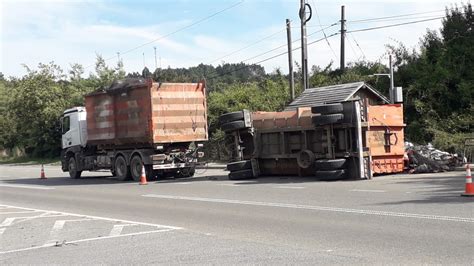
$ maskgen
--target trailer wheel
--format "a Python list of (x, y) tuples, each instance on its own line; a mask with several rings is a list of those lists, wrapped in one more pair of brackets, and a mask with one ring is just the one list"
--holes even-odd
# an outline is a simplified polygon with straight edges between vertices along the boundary
[(328, 115), (313, 116), (312, 119), (313, 123), (318, 126), (320, 125), (324, 125), (337, 123), (342, 121), (344, 117), (344, 115), (342, 114), (326, 114)]
[(230, 180), (242, 180), (254, 178), (252, 169), (246, 169), (248, 170), (235, 171), (228, 174), (229, 181)]
[(123, 156), (118, 156), (115, 161), (114, 167), (115, 169), (115, 173), (119, 181), (125, 181), (130, 179), (130, 169), (127, 165), (125, 160)]
[(297, 163), (300, 168), (306, 169), (310, 167), (313, 163), (315, 159), (315, 156), (313, 152), (309, 150), (301, 150), (297, 155)]
[(176, 178), (182, 178), (193, 177), (195, 173), (195, 167), (184, 167), (186, 168), (181, 168), (177, 171), (175, 172), (173, 176)]
[[(141, 157), (138, 155), (134, 155), (136, 156), (133, 156), (130, 162), (130, 168), (131, 176), (133, 180), (139, 182), (141, 178), (142, 169), (143, 165)], [(145, 170), (145, 173), (147, 173), (146, 168)], [(149, 176), (146, 174), (147, 178)]]
[(244, 121), (235, 121), (227, 123), (221, 125), (221, 129), (226, 132), (231, 131), (233, 131), (238, 130), (246, 128)]
[(227, 123), (244, 119), (244, 112), (242, 111), (238, 111), (236, 112), (232, 112), (224, 114), (219, 117), (219, 124), (222, 125)]
[(252, 169), (251, 161), (249, 160), (246, 160), (242, 161), (232, 162), (228, 164), (227, 165), (227, 170), (229, 170), (231, 172), (239, 171), (248, 169)]
[(345, 168), (346, 160), (347, 159), (341, 158), (339, 159), (321, 159), (316, 161), (315, 164), (315, 168), (318, 170), (333, 170), (338, 169)]
[(337, 103), (333, 104), (328, 104), (316, 106), (314, 106), (311, 108), (311, 112), (314, 114), (332, 114), (339, 113), (343, 112), (343, 105), (340, 103)]
[(73, 156), (69, 158), (68, 163), (68, 170), (70, 178), (75, 179), (76, 179), (80, 178), (82, 171), (78, 171), (77, 168), (77, 164), (75, 159)]
[(316, 171), (315, 173), (315, 177), (320, 180), (323, 181), (332, 181), (345, 179), (347, 178), (346, 171), (342, 169), (338, 170)]

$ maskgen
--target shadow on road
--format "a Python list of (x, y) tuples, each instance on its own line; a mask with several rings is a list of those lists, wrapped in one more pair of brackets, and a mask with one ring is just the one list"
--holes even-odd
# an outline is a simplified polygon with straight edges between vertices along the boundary
[(474, 198), (462, 197), (459, 195), (464, 192), (465, 180), (464, 172), (444, 172), (446, 173), (428, 174), (423, 174), (412, 176), (409, 178), (398, 179), (389, 180), (393, 182), (387, 183), (387, 186), (394, 185), (407, 185), (413, 188), (416, 191), (412, 192), (422, 196), (422, 199), (410, 200), (405, 200), (393, 201), (381, 204), (382, 205), (392, 205), (415, 204), (421, 204), (426, 203), (430, 204), (437, 203), (474, 203)]

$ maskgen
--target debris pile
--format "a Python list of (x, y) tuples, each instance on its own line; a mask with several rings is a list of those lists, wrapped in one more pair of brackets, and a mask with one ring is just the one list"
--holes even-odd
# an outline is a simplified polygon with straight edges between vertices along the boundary
[(457, 166), (463, 163), (463, 158), (456, 154), (452, 154), (441, 150), (435, 149), (431, 143), (427, 145), (415, 145), (410, 142), (405, 142), (405, 152), (408, 158), (408, 165), (407, 165), (409, 173), (428, 173), (448, 171), (453, 170)]

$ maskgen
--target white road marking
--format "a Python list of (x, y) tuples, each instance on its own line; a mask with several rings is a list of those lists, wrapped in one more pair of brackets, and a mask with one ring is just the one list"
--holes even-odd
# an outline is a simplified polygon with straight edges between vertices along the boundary
[(53, 226), (52, 231), (51, 229), (49, 240), (45, 243), (48, 244), (57, 243), (59, 240), (59, 234), (62, 229), (63, 229), (66, 222), (88, 221), (92, 219), (77, 219), (75, 220), (57, 220)]
[(236, 184), (220, 184), (218, 185), (225, 186), (240, 186), (242, 185)]
[(392, 217), (399, 217), (445, 221), (462, 222), (474, 223), (474, 218), (449, 216), (431, 215), (412, 213), (404, 213), (384, 211), (368, 210), (344, 208), (331, 207), (307, 205), (295, 204), (275, 203), (269, 202), (247, 201), (226, 199), (210, 198), (192, 197), (178, 196), (167, 195), (147, 194), (141, 196), (146, 197), (165, 199), (182, 200), (192, 201), (209, 202), (217, 203), (234, 204), (256, 206), (275, 207), (286, 208), (301, 209), (345, 213), (349, 213), (367, 215), (385, 216)]
[(58, 217), (66, 216), (68, 215), (58, 214), (52, 214), (51, 212), (47, 212), (36, 216), (30, 216), (14, 217), (10, 217), (5, 219), (0, 226), (2, 227), (6, 227), (12, 225), (13, 221), (18, 220), (20, 220), (17, 222), (23, 222), (29, 220), (41, 218), (45, 218)]
[(300, 186), (277, 186), (274, 188), (285, 189), (303, 189), (306, 187)]
[[(163, 229), (133, 233), (126, 234), (114, 236), (108, 236), (92, 238), (69, 241), (64, 242), (64, 245), (72, 244), (77, 243), (89, 241), (101, 240), (106, 239), (116, 238), (130, 236), (142, 235), (146, 234), (159, 233), (172, 231), (176, 229), (174, 229), (166, 228), (168, 229)], [(51, 243), (40, 246), (37, 246), (19, 249), (6, 251), (1, 251), (0, 254), (4, 254), (13, 253), (24, 251), (39, 249), (48, 247), (52, 247), (56, 245), (56, 243)]]
[(0, 225), (0, 227), (3, 227), (10, 226), (16, 218), (6, 218)]
[(383, 190), (373, 190), (357, 189), (353, 189), (349, 191), (356, 192), (368, 192), (379, 193), (383, 193), (387, 191)]
[(9, 214), (13, 214), (28, 213), (34, 213), (38, 211), (20, 211), (14, 212), (14, 211), (12, 212), (0, 212), (0, 215)]
[(4, 231), (5, 233), (6, 228), (4, 227), (5, 228), (0, 228), (0, 236), (3, 235)]
[[(115, 232), (111, 232), (109, 236), (105, 236), (61, 242), (64, 245), (90, 241), (122, 237), (167, 232), (175, 230), (182, 230), (182, 227), (171, 226), (126, 220), (78, 214), (74, 213), (61, 212), (57, 212), (46, 210), (28, 208), (6, 205), (0, 205), (0, 208), (11, 208), (41, 212), (45, 212), (42, 214), (37, 216), (27, 217), (9, 217), (14, 219), (3, 223), (8, 224), (12, 224), (13, 220), (18, 219), (24, 219), (21, 221), (37, 218), (44, 218), (64, 216), (69, 216), (78, 217), (81, 219), (65, 220), (56, 221), (50, 234), (50, 240), (44, 245), (13, 250), (5, 251), (0, 251), (0, 254), (12, 253), (37, 249), (55, 246), (57, 243), (55, 232), (59, 232), (64, 226), (65, 222), (75, 221), (96, 220), (118, 222), (125, 223), (119, 226), (126, 226), (139, 225), (155, 227), (158, 230), (145, 231), (125, 234), (121, 234), (122, 229), (115, 229)], [(1, 230), (5, 231), (6, 227), (0, 229)]]
[(109, 236), (114, 236), (121, 235), (122, 232), (124, 227), (129, 226), (133, 226), (136, 224), (122, 224), (118, 225), (114, 225), (110, 233), (109, 232)]
[(7, 187), (18, 188), (31, 189), (46, 190), (50, 190), (55, 189), (54, 187), (50, 187), (35, 185), (24, 185), (8, 184), (0, 183), (0, 187)]
[[(119, 219), (102, 217), (96, 216), (85, 215), (73, 213), (63, 212), (57, 212), (46, 210), (29, 208), (19, 207), (7, 205), (0, 205), (1, 206), (5, 206), (19, 209), (30, 210), (35, 210), (39, 212), (54, 213), (58, 213), (59, 215), (57, 216), (70, 216), (81, 217), (85, 218), (101, 220), (117, 222), (128, 223), (148, 226), (165, 228), (175, 230), (180, 230), (184, 228), (180, 227), (172, 226), (157, 224), (149, 223), (132, 221), (128, 220)], [(56, 217), (54, 216), (48, 216), (51, 217)]]

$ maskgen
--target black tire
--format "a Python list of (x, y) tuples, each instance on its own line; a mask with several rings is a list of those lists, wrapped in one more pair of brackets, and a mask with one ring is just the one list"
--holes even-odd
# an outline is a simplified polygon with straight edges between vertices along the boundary
[(320, 180), (323, 181), (331, 181), (347, 179), (346, 171), (342, 169), (338, 170), (334, 170), (320, 171), (316, 171), (315, 173), (315, 177)]
[(68, 161), (68, 170), (70, 178), (75, 179), (79, 179), (81, 176), (82, 171), (78, 171), (77, 169), (77, 165), (76, 161), (74, 157), (70, 157)]
[(343, 105), (340, 103), (335, 103), (333, 104), (327, 104), (318, 106), (314, 106), (311, 108), (311, 112), (315, 114), (321, 114), (323, 115), (328, 114), (332, 114), (339, 113), (343, 112)]
[(300, 168), (306, 169), (312, 166), (315, 159), (315, 156), (313, 152), (309, 150), (301, 150), (297, 155), (297, 163)]
[(123, 156), (118, 156), (115, 161), (114, 167), (116, 176), (119, 181), (125, 181), (130, 179), (131, 177), (130, 173), (130, 169), (127, 165), (125, 160)]
[(346, 163), (346, 159), (342, 158), (338, 159), (322, 159), (315, 161), (315, 169), (320, 170), (333, 170), (345, 168)]
[(227, 170), (229, 170), (231, 172), (239, 171), (243, 170), (252, 169), (252, 165), (250, 160), (246, 160), (244, 161), (240, 161), (234, 162), (227, 164)]
[(254, 178), (252, 169), (246, 169), (248, 170), (244, 170), (232, 172), (228, 174), (229, 181), (230, 180), (242, 180)]
[(188, 167), (180, 169), (174, 174), (175, 179), (176, 178), (185, 178), (194, 176), (195, 172), (195, 167)]
[(312, 118), (313, 124), (318, 126), (323, 125), (338, 123), (343, 121), (344, 117), (344, 115), (342, 114), (329, 114), (327, 115), (313, 116)]
[(219, 117), (219, 124), (222, 125), (227, 123), (244, 119), (244, 112), (242, 111), (236, 111), (238, 112), (233, 112), (224, 114)]
[(141, 178), (142, 171), (143, 165), (141, 157), (138, 155), (134, 155), (136, 156), (133, 156), (130, 162), (130, 170), (131, 176), (133, 180), (139, 182)]
[(231, 131), (239, 130), (242, 129), (246, 128), (245, 125), (244, 121), (235, 121), (227, 123), (221, 125), (221, 129), (226, 132)]

